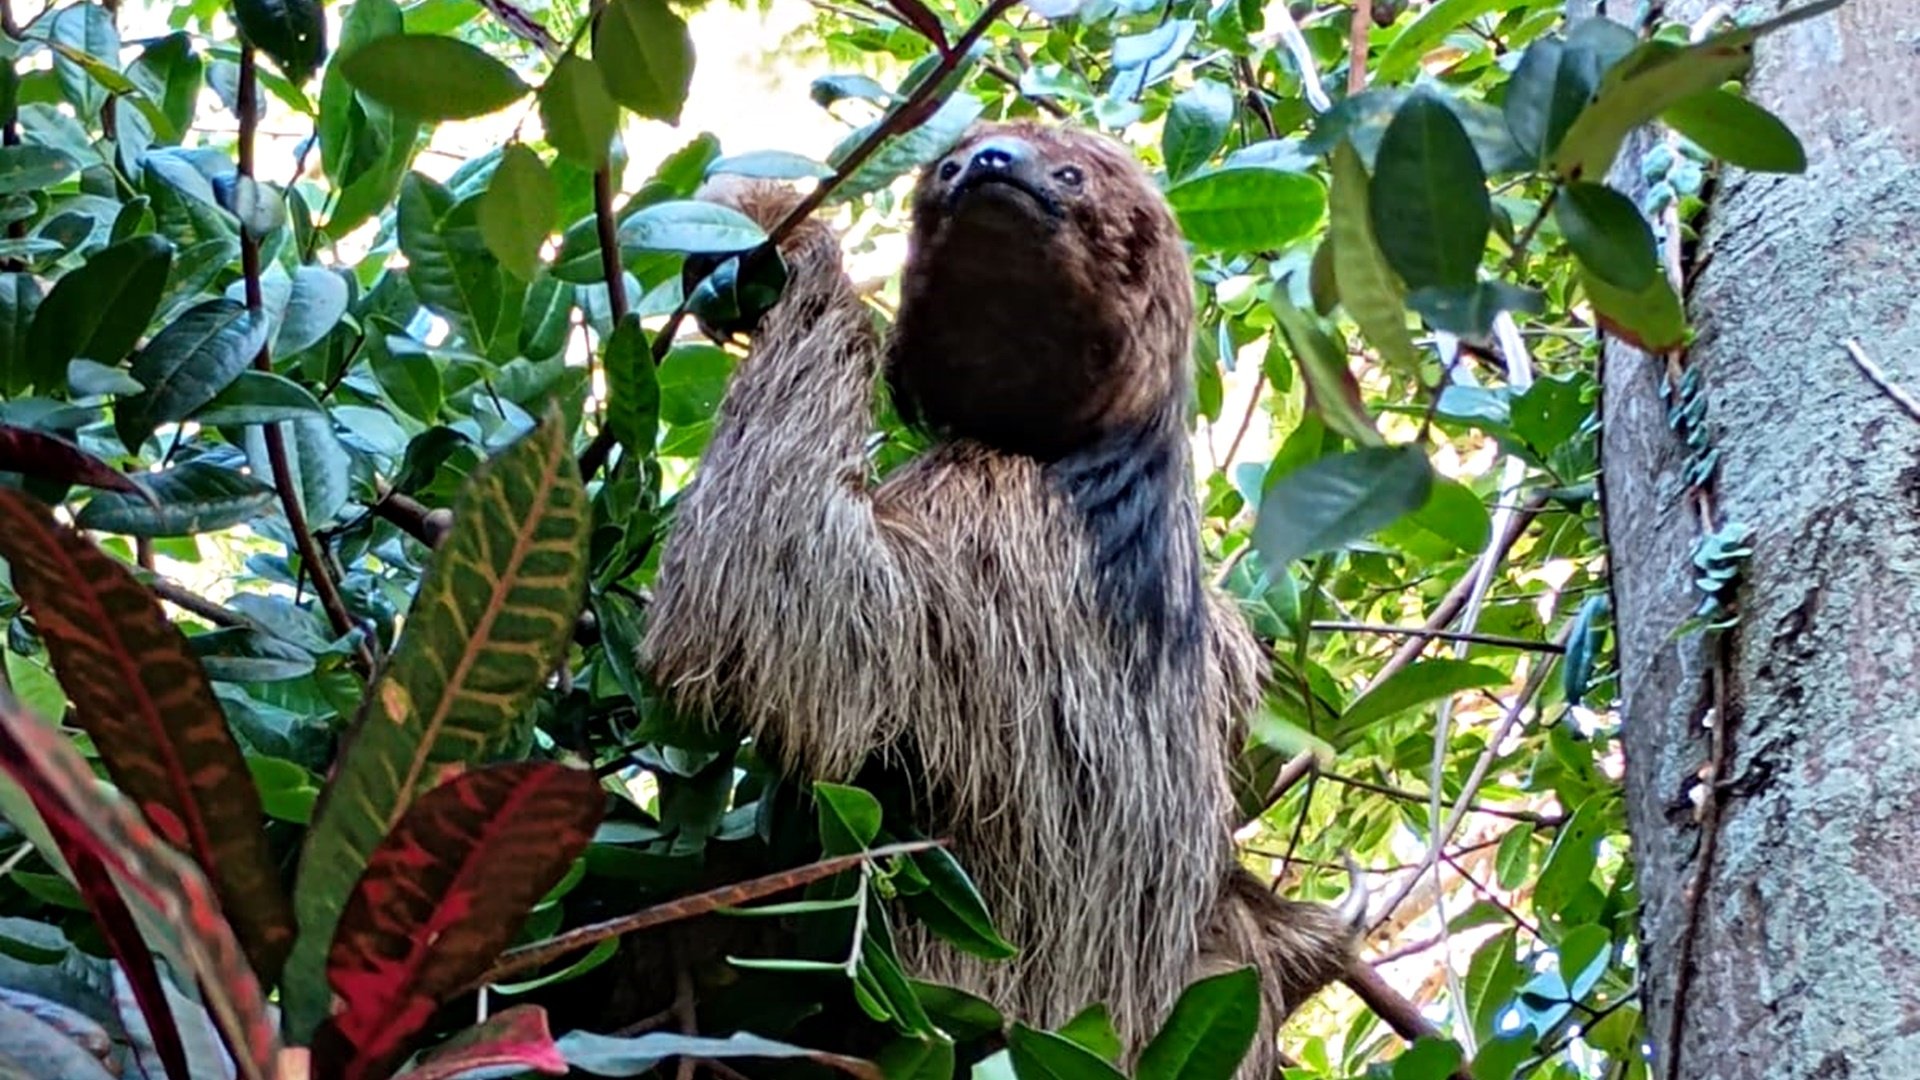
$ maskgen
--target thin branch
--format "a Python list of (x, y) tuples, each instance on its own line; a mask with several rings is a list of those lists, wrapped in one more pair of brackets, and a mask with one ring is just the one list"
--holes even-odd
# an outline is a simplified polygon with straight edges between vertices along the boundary
[(868, 861), (944, 846), (945, 840), (901, 842), (719, 887), (651, 906), (636, 913), (588, 925), (502, 953), (488, 971), (461, 989), (463, 993), (537, 968), (556, 959), (614, 937), (707, 914), (724, 907), (734, 907), (850, 870)]
[[(279, 423), (262, 425), (262, 433), (275, 487), (304, 567), (312, 579), (316, 595), (336, 635), (345, 636), (356, 630), (356, 623), (348, 611), (329, 562), (309, 526)], [(250, 45), (241, 45), (238, 86), (239, 134), (237, 146), (237, 172), (249, 182), (254, 178), (254, 138), (258, 120), (256, 52)], [(259, 244), (249, 228), (242, 226), (241, 241), (246, 307), (256, 317), (262, 317), (263, 306)], [(364, 641), (355, 640), (354, 657), (363, 674), (372, 671), (374, 658)], [(272, 375), (271, 344), (264, 340), (252, 363), (256, 370)]]
[[(1423, 1038), (1442, 1038), (1441, 1032), (1419, 1012), (1417, 1007), (1383, 979), (1373, 965), (1356, 959), (1349, 967), (1342, 980), (1362, 1002), (1406, 1042), (1413, 1043)], [(1452, 1080), (1471, 1080), (1471, 1073), (1464, 1063), (1451, 1074)]]
[(214, 625), (225, 628), (254, 627), (253, 622), (241, 614), (205, 598), (168, 578), (153, 576), (145, 581), (147, 588), (157, 596), (192, 614), (201, 618)]
[(1537, 652), (1558, 654), (1564, 652), (1564, 647), (1542, 640), (1476, 632), (1443, 630), (1424, 626), (1410, 627), (1342, 621), (1316, 621), (1311, 624), (1311, 630), (1320, 631), (1364, 633), (1387, 635), (1417, 635), (1425, 638), (1459, 642), (1463, 641), (1492, 646)]
[(1881, 367), (1869, 358), (1855, 339), (1848, 339), (1842, 343), (1854, 362), (1871, 382), (1913, 418), (1920, 421), (1920, 402), (1910, 393), (1892, 382)]
[(1443, 852), (1441, 858), (1446, 865), (1450, 867), (1479, 895), (1498, 910), (1517, 926), (1525, 930), (1537, 941), (1545, 941), (1544, 936), (1535, 924), (1518, 913), (1513, 907), (1477, 878), (1453, 856)]
[[(630, 310), (625, 287), (625, 276), (618, 243), (618, 225), (614, 212), (612, 164), (610, 160), (594, 173), (594, 206), (596, 227), (603, 277), (607, 286), (610, 323), (616, 328), (624, 321)], [(604, 465), (616, 441), (611, 427), (603, 424), (579, 458), (579, 468), (583, 479), (591, 479)], [(678, 330), (685, 308), (684, 299), (652, 343), (652, 359), (657, 365), (664, 356)]]
[(1250, 395), (1247, 407), (1233, 436), (1222, 462), (1229, 466), (1234, 462), (1249, 431), (1255, 414), (1258, 409), (1268, 381), (1264, 366), (1258, 374)]
[[(1327, 780), (1341, 785), (1410, 803), (1424, 804), (1429, 802), (1431, 795), (1329, 771), (1322, 771), (1321, 775)], [(1472, 802), (1467, 808), (1471, 812), (1521, 822), (1544, 828), (1556, 828), (1564, 822), (1564, 817), (1530, 811), (1500, 808)]]
[(1354, 0), (1350, 26), (1350, 53), (1348, 79), (1348, 95), (1356, 95), (1365, 90), (1367, 83), (1367, 64), (1369, 52), (1373, 0)]

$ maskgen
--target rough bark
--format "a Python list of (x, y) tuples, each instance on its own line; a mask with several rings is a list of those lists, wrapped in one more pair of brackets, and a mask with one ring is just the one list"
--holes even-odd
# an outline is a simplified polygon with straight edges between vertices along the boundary
[[(1680, 1077), (1920, 1078), (1920, 876), (1914, 866), (1920, 810), (1920, 425), (1855, 367), (1841, 343), (1854, 337), (1896, 384), (1920, 391), (1920, 39), (1913, 0), (1852, 0), (1840, 9), (1763, 41), (1750, 91), (1801, 135), (1811, 163), (1805, 176), (1758, 176), (1728, 169), (1713, 200), (1688, 303), (1700, 336), (1687, 361), (1706, 376), (1714, 441), (1723, 451), (1714, 493), (1725, 515), (1756, 530), (1739, 604), (1744, 619), (1729, 643), (1731, 747), (1717, 853), (1703, 880), (1692, 974), (1679, 1024)], [(1698, 640), (1669, 637), (1694, 606), (1688, 547), (1697, 532), (1679, 475), (1681, 449), (1665, 423), (1655, 360), (1614, 345), (1604, 358), (1604, 468), (1622, 679), (1630, 827), (1641, 895), (1644, 998), (1658, 1076), (1668, 1076), (1667, 1040), (1702, 836), (1684, 794), (1709, 754), (1699, 725), (1709, 654)], [(1697, 18), (1707, 3), (1669, 3), (1671, 15)], [(1772, 13), (1788, 4), (1735, 5)]]

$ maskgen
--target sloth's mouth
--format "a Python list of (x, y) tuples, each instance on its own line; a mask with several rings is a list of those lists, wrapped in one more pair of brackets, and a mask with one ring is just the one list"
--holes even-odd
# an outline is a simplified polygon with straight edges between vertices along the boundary
[(974, 171), (963, 177), (951, 190), (946, 202), (950, 213), (957, 212), (972, 204), (992, 204), (1039, 211), (1051, 224), (1063, 216), (1063, 210), (1057, 199), (1025, 178), (1005, 172)]

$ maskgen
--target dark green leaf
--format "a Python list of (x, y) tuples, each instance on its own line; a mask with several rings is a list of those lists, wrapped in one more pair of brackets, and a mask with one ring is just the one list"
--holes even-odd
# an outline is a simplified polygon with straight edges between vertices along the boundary
[(192, 415), (193, 419), (206, 426), (247, 425), (291, 420), (321, 414), (322, 407), (312, 394), (296, 383), (277, 374), (248, 370), (241, 372), (226, 389)]
[(1141, 1053), (1134, 1075), (1141, 1080), (1231, 1080), (1258, 1030), (1262, 1001), (1258, 970), (1250, 966), (1196, 981), (1182, 993), (1161, 1029)]
[(659, 368), (660, 418), (670, 424), (685, 425), (711, 420), (725, 388), (732, 366), (731, 357), (724, 350), (708, 345), (693, 344), (677, 346), (668, 353)]
[(184, 420), (212, 400), (248, 367), (265, 342), (266, 321), (239, 303), (224, 298), (205, 301), (193, 307), (153, 337), (135, 359), (130, 372), (147, 390), (118, 403), (115, 416), (115, 430), (129, 450), (135, 450), (162, 424)]
[(649, 341), (637, 318), (630, 315), (617, 328), (606, 346), (603, 363), (609, 394), (608, 423), (614, 434), (628, 453), (644, 456), (652, 454), (656, 444), (661, 403), (658, 374), (649, 352)]
[(1319, 225), (1326, 206), (1326, 190), (1319, 181), (1308, 175), (1255, 167), (1232, 167), (1206, 173), (1175, 185), (1166, 195), (1188, 240), (1203, 250), (1246, 252), (1282, 249), (1310, 234)]
[(1503, 311), (1539, 312), (1545, 309), (1543, 298), (1539, 292), (1501, 280), (1481, 280), (1468, 285), (1427, 287), (1414, 291), (1407, 298), (1409, 306), (1418, 313), (1435, 329), (1473, 338), (1484, 338), (1491, 334), (1495, 318)]
[(1463, 127), (1450, 109), (1436, 97), (1422, 91), (1405, 100), (1382, 139), (1369, 192), (1374, 235), (1390, 263), (1410, 289), (1470, 285), (1474, 282), (1491, 226), (1491, 209), (1484, 172)]
[[(891, 137), (835, 188), (828, 201), (836, 203), (858, 198), (880, 190), (907, 173), (935, 160), (950, 149), (983, 111), (981, 100), (969, 93), (957, 93), (949, 96), (925, 122), (903, 133)], [(883, 117), (846, 135), (828, 156), (828, 164), (838, 166), (854, 148), (864, 141), (878, 125), (885, 122)]]
[(1600, 183), (1568, 182), (1556, 206), (1556, 222), (1584, 267), (1593, 275), (1628, 293), (1646, 289), (1661, 270), (1652, 230), (1629, 198)]
[(53, 12), (48, 40), (53, 47), (53, 67), (63, 94), (82, 118), (99, 117), (109, 91), (117, 88), (103, 85), (94, 73), (118, 79), (118, 60), (121, 44), (112, 12), (105, 4), (76, 3)]
[(941, 1029), (957, 1040), (970, 1040), (1002, 1030), (1005, 1022), (999, 1011), (988, 1001), (965, 991), (941, 984), (913, 981), (913, 988), (924, 1009)]
[(1660, 119), (1715, 157), (1735, 166), (1757, 171), (1796, 174), (1804, 172), (1807, 166), (1805, 151), (1796, 136), (1777, 116), (1751, 101), (1722, 89), (1715, 89), (1677, 101), (1660, 114)]
[(1349, 365), (1346, 351), (1331, 339), (1315, 319), (1293, 307), (1279, 290), (1275, 290), (1271, 305), (1280, 329), (1306, 380), (1308, 402), (1329, 428), (1363, 445), (1380, 445), (1384, 443), (1360, 396), (1358, 384)]
[(617, 128), (618, 107), (609, 92), (599, 67), (591, 61), (570, 54), (559, 61), (538, 92), (541, 119), (547, 140), (561, 155), (589, 169), (597, 169), (606, 161), (610, 142)]
[(308, 265), (297, 268), (292, 275), (287, 300), (281, 311), (272, 352), (273, 357), (293, 357), (320, 342), (339, 324), (349, 305), (349, 290), (347, 282), (339, 273), (317, 266)]
[(304, 84), (327, 55), (327, 38), (321, 0), (234, 0), (233, 15), (242, 32), (250, 43), (273, 58), (287, 78), (295, 84)]
[(1584, 288), (1593, 306), (1597, 321), (1608, 331), (1645, 352), (1658, 354), (1683, 344), (1686, 339), (1688, 326), (1680, 301), (1664, 273), (1659, 275), (1643, 290), (1635, 292), (1619, 289), (1584, 268), (1580, 276)]
[(611, 0), (594, 24), (593, 40), (594, 60), (613, 99), (642, 116), (677, 125), (688, 93), (694, 62), (694, 48), (685, 22), (667, 6), (665, 0)]
[(140, 474), (136, 480), (149, 491), (156, 506), (138, 497), (109, 492), (95, 496), (77, 515), (76, 522), (81, 528), (141, 537), (191, 536), (220, 530), (252, 520), (266, 510), (274, 501), (274, 491), (259, 480), (228, 469), (195, 460), (156, 474)]
[(1608, 609), (1608, 596), (1601, 593), (1589, 597), (1583, 604), (1569, 633), (1561, 668), (1565, 700), (1571, 708), (1582, 704), (1590, 687), (1594, 663), (1594, 658), (1600, 635), (1596, 625), (1600, 617)]
[(1605, 803), (1613, 797), (1610, 793), (1593, 795), (1578, 806), (1565, 824), (1559, 830), (1542, 866), (1536, 885), (1534, 901), (1541, 911), (1559, 912), (1569, 904), (1580, 890), (1589, 886), (1597, 858), (1597, 843), (1608, 831)]
[(870, 846), (878, 833), (881, 821), (881, 807), (873, 795), (859, 788), (816, 781), (814, 791), (819, 809), (819, 822), (823, 852), (827, 855), (853, 854)]
[[(295, 420), (280, 422), (281, 438), (295, 484), (295, 492), (310, 524), (319, 528), (329, 523), (346, 503), (350, 492), (350, 460), (328, 416), (321, 414), (303, 416)], [(264, 427), (251, 427), (245, 434), (246, 448), (254, 475), (273, 476), (271, 461), (267, 453)]]
[(1498, 847), (1495, 860), (1496, 878), (1503, 889), (1516, 889), (1525, 884), (1532, 869), (1533, 825), (1520, 824), (1511, 829), (1502, 839)]
[(1122, 1074), (1095, 1053), (1064, 1037), (1015, 1023), (1007, 1033), (1007, 1044), (1018, 1080), (1123, 1080)]
[(1427, 502), (1434, 474), (1422, 447), (1416, 446), (1372, 447), (1317, 459), (1277, 479), (1264, 494), (1254, 531), (1254, 544), (1267, 565), (1277, 570), (1299, 558), (1339, 548), (1367, 536)]
[(486, 115), (505, 107), (528, 92), (529, 88), (514, 71), (479, 48), (458, 39), (434, 35), (400, 34), (372, 38), (337, 63), (343, 75), (358, 91), (400, 113), (430, 121), (464, 119)]
[(63, 276), (38, 306), (27, 341), (27, 356), (35, 372), (34, 385), (49, 389), (64, 382), (68, 361), (80, 356), (111, 366), (118, 364), (135, 345), (156, 310), (172, 262), (173, 246), (158, 235), (145, 234), (114, 244), (94, 254), (85, 265)]
[(1331, 159), (1333, 179), (1329, 200), (1331, 222), (1333, 271), (1340, 302), (1386, 362), (1404, 372), (1411, 372), (1418, 363), (1408, 326), (1401, 285), (1375, 239), (1369, 207), (1369, 177), (1358, 154), (1345, 139), (1336, 148)]
[(907, 897), (906, 906), (930, 929), (957, 948), (974, 955), (996, 960), (1014, 956), (1019, 950), (1000, 935), (975, 885), (957, 860), (946, 850), (937, 848), (913, 855), (914, 864), (927, 879), (927, 892)]
[(1162, 150), (1169, 178), (1181, 179), (1205, 163), (1224, 143), (1234, 115), (1235, 100), (1233, 91), (1223, 83), (1209, 79), (1200, 81), (1174, 98), (1169, 110), (1162, 136)]
[(492, 252), (506, 268), (524, 280), (531, 280), (540, 268), (540, 248), (556, 224), (558, 192), (552, 177), (539, 157), (523, 144), (515, 143), (507, 147), (476, 209), (476, 218), (481, 235)]
[(1459, 1045), (1451, 1040), (1423, 1035), (1393, 1061), (1393, 1080), (1438, 1080), (1451, 1076), (1462, 1063), (1463, 1054)]
[(60, 150), (44, 146), (25, 144), (0, 147), (0, 195), (43, 190), (63, 181), (78, 172), (78, 163), (70, 156)]
[(477, 196), (456, 202), (447, 188), (416, 172), (409, 173), (402, 185), (397, 212), (397, 229), (401, 248), (408, 258), (407, 279), (422, 302), (460, 327), (474, 349), (492, 356), (517, 344), (524, 289), (488, 251), (476, 221)]

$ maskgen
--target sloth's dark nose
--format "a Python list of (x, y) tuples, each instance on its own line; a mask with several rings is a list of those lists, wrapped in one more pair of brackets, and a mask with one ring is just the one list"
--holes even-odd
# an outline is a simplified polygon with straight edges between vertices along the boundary
[(1004, 172), (1013, 167), (1023, 156), (1024, 147), (1011, 140), (993, 140), (977, 149), (971, 161), (971, 168), (984, 172)]

